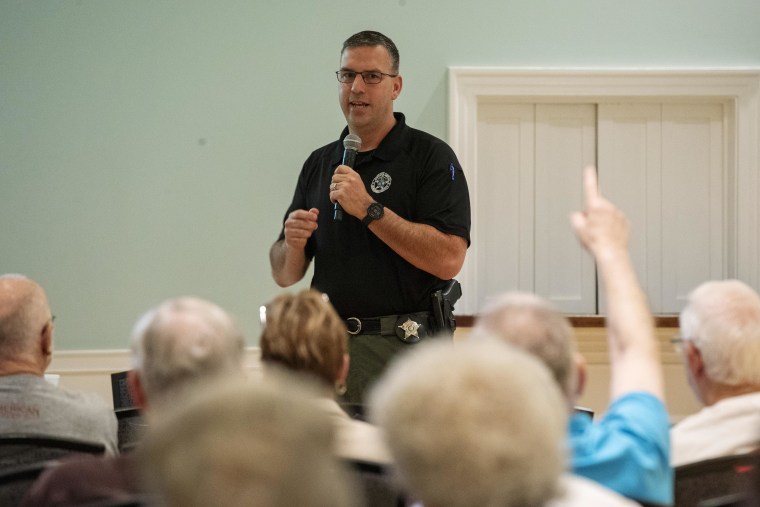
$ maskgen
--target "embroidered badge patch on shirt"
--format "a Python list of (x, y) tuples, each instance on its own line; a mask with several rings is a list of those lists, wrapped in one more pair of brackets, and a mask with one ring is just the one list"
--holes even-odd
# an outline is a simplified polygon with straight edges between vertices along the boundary
[(389, 174), (385, 172), (381, 172), (375, 176), (371, 183), (371, 188), (373, 192), (378, 194), (383, 192), (387, 190), (391, 185), (392, 178)]

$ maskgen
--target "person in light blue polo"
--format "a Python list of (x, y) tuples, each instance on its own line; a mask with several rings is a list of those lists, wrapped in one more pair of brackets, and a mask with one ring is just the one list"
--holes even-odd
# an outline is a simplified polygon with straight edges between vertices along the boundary
[[(628, 250), (628, 221), (624, 214), (598, 192), (595, 168), (588, 168), (584, 175), (586, 208), (570, 216), (573, 229), (584, 248), (594, 257), (607, 300), (606, 322), (611, 369), (610, 404), (606, 412), (596, 422), (581, 412), (571, 416), (568, 427), (568, 443), (571, 455), (570, 467), (573, 473), (593, 480), (631, 499), (656, 504), (668, 505), (673, 503), (673, 473), (670, 463), (669, 417), (664, 402), (664, 382), (652, 317), (644, 294), (636, 277)], [(508, 293), (494, 300), (479, 318), (472, 338), (491, 333), (540, 357), (549, 367), (568, 401), (568, 410), (572, 410), (584, 387), (586, 375), (585, 362), (577, 351), (572, 328), (566, 318), (543, 299), (532, 294)]]

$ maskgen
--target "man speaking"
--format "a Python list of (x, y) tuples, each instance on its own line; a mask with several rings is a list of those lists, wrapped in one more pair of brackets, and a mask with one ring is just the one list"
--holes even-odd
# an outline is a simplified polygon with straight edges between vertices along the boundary
[[(402, 91), (398, 49), (388, 37), (375, 31), (363, 31), (348, 38), (343, 44), (340, 69), (336, 73), (339, 84), (339, 100), (347, 125), (338, 140), (314, 151), (304, 163), (280, 236), (269, 251), (273, 278), (283, 288), (302, 279), (313, 257), (315, 263), (312, 287), (327, 294), (350, 332), (350, 366), (344, 402), (361, 403), (367, 386), (381, 374), (390, 357), (431, 334), (453, 332), (455, 325), (450, 311), (461, 292), (453, 277), (460, 271), (469, 242), (470, 208), (467, 183), (453, 150), (441, 140), (406, 125), (404, 114), (393, 112), (393, 102)], [(335, 386), (340, 393), (345, 386)]]

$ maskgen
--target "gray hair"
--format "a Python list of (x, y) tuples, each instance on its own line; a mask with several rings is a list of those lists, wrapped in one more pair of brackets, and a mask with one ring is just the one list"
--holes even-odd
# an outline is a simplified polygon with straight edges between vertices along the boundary
[(138, 370), (144, 391), (151, 402), (158, 397), (165, 397), (194, 380), (222, 374), (241, 373), (245, 339), (230, 315), (217, 305), (201, 299), (185, 297), (167, 301), (143, 315), (135, 325), (132, 335), (132, 355), (133, 367)]
[(479, 317), (472, 338), (477, 339), (483, 334), (495, 336), (504, 341), (525, 350), (539, 358), (548, 367), (565, 396), (571, 403), (576, 390), (577, 372), (574, 366), (574, 356), (577, 350), (574, 334), (571, 326), (566, 317), (553, 307), (544, 299), (533, 294), (520, 292), (509, 292), (500, 295), (489, 303)]
[(729, 385), (740, 385), (745, 384), (760, 385), (760, 312), (760, 298), (756, 292), (743, 282), (735, 280), (705, 282), (695, 289), (689, 295), (687, 305), (680, 314), (680, 327), (682, 335), (700, 350), (705, 367), (707, 376), (714, 381)]
[(51, 317), (48, 301), (44, 291), (40, 285), (23, 275), (17, 274), (5, 274), (0, 277), (0, 358), (9, 359), (26, 352), (39, 345), (35, 339), (39, 337), (44, 326)]
[(502, 507), (530, 507), (542, 505), (557, 492), (558, 479), (566, 464), (564, 445), (568, 411), (557, 387), (544, 365), (531, 355), (494, 339), (458, 345), (443, 341), (427, 341), (398, 359), (369, 395), (371, 419), (382, 427), (402, 480), (410, 493), (418, 495), (425, 504), (441, 507), (497, 506)]
[(254, 507), (347, 507), (353, 504), (353, 491), (348, 488), (347, 478), (333, 454), (333, 425), (329, 415), (318, 404), (316, 394), (296, 379), (277, 372), (272, 372), (265, 378), (255, 382), (238, 380), (213, 383), (191, 393), (155, 419), (140, 447), (135, 452), (149, 490), (167, 505), (190, 507), (210, 506), (229, 507), (244, 505)]

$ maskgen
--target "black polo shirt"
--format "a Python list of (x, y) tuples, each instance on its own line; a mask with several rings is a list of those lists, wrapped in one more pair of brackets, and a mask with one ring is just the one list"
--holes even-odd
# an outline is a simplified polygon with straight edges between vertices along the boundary
[[(297, 209), (319, 208), (318, 227), (307, 243), (306, 256), (315, 260), (312, 287), (327, 294), (339, 314), (344, 317), (371, 317), (431, 310), (430, 294), (444, 285), (444, 281), (409, 264), (378, 238), (357, 218), (345, 213), (341, 222), (333, 220), (333, 205), (329, 198), (329, 185), (335, 169), (341, 163), (344, 150), (342, 140), (349, 133), (346, 127), (338, 140), (314, 151), (305, 162), (299, 177), (293, 200), (285, 216)], [(463, 237), (469, 245), (470, 207), (468, 190), (462, 169), (452, 149), (443, 141), (427, 133), (407, 126), (403, 113), (394, 113), (397, 123), (375, 150), (358, 154), (354, 169), (360, 174), (369, 194), (377, 201), (407, 220), (432, 226), (445, 233)], [(279, 237), (284, 240), (284, 228)]]

